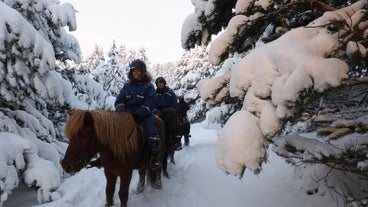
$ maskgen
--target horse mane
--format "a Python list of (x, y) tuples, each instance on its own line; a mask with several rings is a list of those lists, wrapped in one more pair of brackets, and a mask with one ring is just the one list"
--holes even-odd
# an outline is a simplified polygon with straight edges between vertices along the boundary
[(99, 141), (110, 149), (115, 157), (124, 162), (128, 161), (128, 157), (133, 157), (141, 147), (139, 144), (138, 132), (132, 116), (125, 112), (119, 112), (103, 110), (88, 111), (80, 110), (73, 110), (68, 121), (65, 130), (65, 135), (70, 138), (83, 128), (85, 116), (88, 112), (92, 115), (93, 123), (95, 132)]

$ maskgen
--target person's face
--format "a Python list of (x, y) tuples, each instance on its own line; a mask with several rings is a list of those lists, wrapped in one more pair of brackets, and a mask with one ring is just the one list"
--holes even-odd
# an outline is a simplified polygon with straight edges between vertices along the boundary
[(164, 83), (160, 81), (160, 82), (157, 83), (157, 87), (161, 89), (164, 88), (165, 84)]
[(133, 79), (138, 80), (140, 80), (142, 77), (142, 70), (138, 69), (134, 69), (132, 72), (132, 75)]

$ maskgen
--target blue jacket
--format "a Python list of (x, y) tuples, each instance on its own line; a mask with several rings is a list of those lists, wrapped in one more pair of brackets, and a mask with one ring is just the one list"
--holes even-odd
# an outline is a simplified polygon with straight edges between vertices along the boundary
[(165, 86), (163, 89), (161, 89), (157, 88), (156, 91), (155, 101), (157, 109), (159, 110), (167, 108), (177, 109), (177, 97), (175, 93), (169, 88)]
[(117, 111), (124, 111), (132, 113), (137, 113), (140, 118), (144, 118), (150, 115), (156, 111), (155, 100), (155, 90), (153, 84), (147, 80), (141, 81), (139, 82), (131, 80), (124, 84), (124, 85), (116, 99), (115, 103), (115, 107)]

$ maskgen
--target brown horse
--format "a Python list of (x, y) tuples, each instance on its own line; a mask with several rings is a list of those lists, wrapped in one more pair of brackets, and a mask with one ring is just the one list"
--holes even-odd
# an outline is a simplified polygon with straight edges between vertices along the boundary
[[(150, 166), (148, 147), (145, 141), (145, 134), (141, 132), (140, 127), (135, 123), (131, 114), (124, 112), (116, 112), (101, 110), (94, 111), (74, 110), (68, 113), (70, 116), (65, 128), (65, 134), (69, 139), (69, 144), (64, 158), (61, 163), (64, 170), (69, 173), (78, 172), (99, 152), (101, 160), (101, 166), (104, 167), (104, 171), (107, 182), (106, 187), (106, 206), (113, 206), (113, 199), (117, 177), (121, 179), (119, 192), (119, 196), (122, 207), (126, 207), (129, 193), (129, 186), (131, 181), (133, 169), (139, 169), (140, 180), (137, 187), (138, 191), (143, 190), (145, 172), (148, 171), (148, 179), (152, 187), (156, 189), (161, 188), (161, 178), (160, 180), (161, 169), (151, 169)], [(164, 150), (164, 136), (161, 131), (161, 151)], [(158, 155), (162, 157), (163, 152)]]

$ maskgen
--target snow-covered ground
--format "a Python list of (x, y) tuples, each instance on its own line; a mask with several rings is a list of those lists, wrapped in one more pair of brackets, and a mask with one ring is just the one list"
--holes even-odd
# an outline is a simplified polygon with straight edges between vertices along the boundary
[[(139, 177), (135, 170), (130, 189), (128, 205), (143, 207), (167, 207), (171, 206), (182, 207), (241, 207), (245, 206), (256, 207), (271, 206), (275, 207), (322, 206), (327, 207), (337, 206), (329, 196), (307, 195), (302, 186), (305, 180), (296, 174), (296, 170), (269, 150), (269, 162), (263, 165), (263, 171), (258, 175), (254, 175), (250, 172), (246, 172), (244, 177), (240, 179), (231, 175), (227, 175), (217, 168), (215, 158), (216, 139), (220, 130), (206, 129), (200, 124), (193, 124), (191, 132), (192, 136), (190, 146), (176, 153), (176, 165), (169, 163), (168, 171), (172, 178), (162, 178), (163, 186), (162, 190), (155, 190), (148, 187), (142, 194), (135, 194), (135, 188)], [(32, 205), (39, 207), (82, 207), (103, 206), (105, 199), (105, 178), (102, 169), (84, 169), (77, 174), (66, 178), (58, 190), (62, 196), (57, 201), (41, 205)], [(4, 203), (4, 207), (29, 207), (31, 202), (29, 201), (30, 195), (22, 191), (9, 196), (9, 200)], [(120, 202), (116, 192), (115, 199), (115, 207), (120, 206)]]

